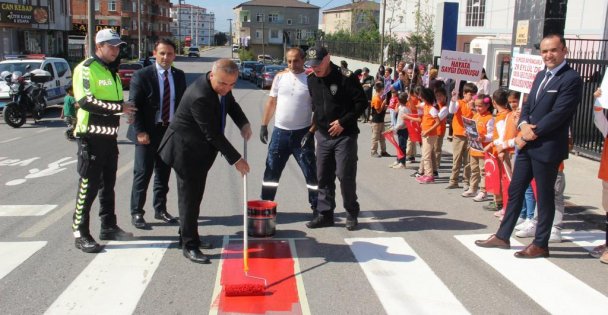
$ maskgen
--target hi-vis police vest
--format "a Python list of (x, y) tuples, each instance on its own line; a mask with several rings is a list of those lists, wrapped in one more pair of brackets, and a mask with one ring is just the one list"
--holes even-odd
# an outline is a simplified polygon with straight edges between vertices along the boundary
[(104, 64), (95, 58), (89, 58), (77, 66), (74, 71), (73, 84), (74, 96), (80, 108), (77, 114), (77, 124), (74, 132), (77, 137), (89, 136), (117, 137), (118, 128), (123, 107), (123, 94), (121, 82), (119, 77), (111, 72)]

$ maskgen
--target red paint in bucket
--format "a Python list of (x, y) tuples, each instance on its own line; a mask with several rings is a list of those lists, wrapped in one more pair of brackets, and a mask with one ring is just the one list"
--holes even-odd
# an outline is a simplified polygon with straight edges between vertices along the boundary
[(265, 237), (274, 236), (276, 229), (276, 225), (277, 203), (269, 200), (255, 200), (247, 202), (248, 228), (248, 235), (256, 237)]

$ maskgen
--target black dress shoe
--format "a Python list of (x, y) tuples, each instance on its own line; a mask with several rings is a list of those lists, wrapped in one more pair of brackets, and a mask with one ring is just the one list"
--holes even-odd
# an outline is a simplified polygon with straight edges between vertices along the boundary
[(133, 239), (133, 234), (125, 231), (116, 225), (114, 227), (108, 228), (102, 228), (100, 232), (99, 238), (102, 240), (128, 240)]
[(183, 255), (191, 261), (196, 263), (205, 264), (209, 264), (210, 262), (210, 258), (205, 255), (197, 248), (193, 249), (184, 248), (183, 251)]
[[(204, 249), (213, 249), (214, 247), (212, 243), (211, 243), (200, 241), (199, 246), (197, 247)], [(182, 249), (183, 248), (183, 244), (181, 238), (180, 238), (178, 242), (178, 248)]]
[(86, 253), (97, 253), (101, 251), (103, 247), (99, 244), (89, 235), (85, 236), (79, 237), (75, 239), (75, 246), (76, 248), (81, 250)]
[(166, 211), (162, 211), (155, 213), (155, 219), (157, 219), (165, 222), (166, 223), (177, 223), (177, 218), (176, 218), (171, 215), (165, 210)]
[(311, 220), (310, 222), (306, 223), (306, 226), (311, 229), (326, 227), (334, 226), (334, 221), (333, 214), (331, 215), (325, 215), (321, 214)]
[(134, 227), (138, 229), (147, 229), (148, 227), (148, 225), (144, 218), (142, 214), (134, 214), (136, 215), (132, 215), (132, 219), (131, 222)]

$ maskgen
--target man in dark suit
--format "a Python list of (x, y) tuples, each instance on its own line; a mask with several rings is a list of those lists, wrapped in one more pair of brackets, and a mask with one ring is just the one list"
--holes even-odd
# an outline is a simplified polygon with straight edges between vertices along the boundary
[(163, 138), (159, 148), (159, 153), (164, 162), (172, 167), (176, 172), (178, 191), (178, 202), (180, 222), (180, 242), (183, 246), (183, 253), (185, 257), (196, 263), (210, 263), (210, 259), (199, 250), (201, 244), (198, 231), (198, 220), (207, 174), (214, 162), (218, 152), (243, 175), (249, 173), (249, 165), (241, 156), (224, 135), (227, 113), (240, 130), (242, 136), (247, 142), (252, 134), (249, 122), (239, 105), (235, 100), (231, 92), (238, 79), (238, 67), (234, 62), (228, 59), (220, 59), (213, 64), (212, 71), (200, 77), (188, 87), (173, 120)]
[(475, 242), (479, 247), (501, 248), (510, 249), (509, 240), (521, 211), (524, 192), (534, 177), (537, 186), (538, 222), (535, 237), (532, 243), (522, 250), (515, 253), (515, 257), (528, 258), (549, 257), (548, 241), (555, 213), (554, 188), (559, 164), (568, 157), (568, 137), (570, 123), (582, 98), (582, 81), (579, 74), (568, 65), (565, 59), (568, 51), (563, 36), (551, 34), (544, 37), (539, 46), (546, 68), (537, 74), (526, 102), (523, 104), (521, 116), (518, 125), (522, 134), (515, 139), (520, 150), (516, 160), (512, 180), (508, 190), (509, 198), (505, 216), (497, 233), (486, 240), (479, 240)]
[(133, 182), (131, 196), (131, 206), (132, 223), (136, 228), (145, 229), (149, 227), (144, 218), (144, 206), (146, 199), (146, 194), (153, 170), (155, 175), (153, 193), (154, 191), (153, 205), (155, 212), (155, 218), (168, 223), (175, 223), (176, 219), (167, 212), (167, 194), (169, 189), (168, 185), (171, 169), (158, 157), (157, 150), (160, 142), (173, 118), (175, 111), (186, 89), (186, 82), (184, 72), (171, 66), (175, 58), (175, 44), (167, 39), (160, 39), (155, 43), (154, 52), (156, 59), (155, 63), (136, 72), (131, 80), (129, 100), (134, 102), (137, 111), (127, 133), (127, 138), (136, 143), (134, 163)]

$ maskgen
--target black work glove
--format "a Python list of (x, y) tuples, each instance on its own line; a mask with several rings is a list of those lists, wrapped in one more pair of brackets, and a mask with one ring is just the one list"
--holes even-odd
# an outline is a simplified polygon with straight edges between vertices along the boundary
[(268, 138), (268, 130), (266, 125), (262, 125), (260, 129), (260, 140), (263, 144), (267, 144)]
[(304, 136), (301, 141), (301, 148), (304, 148), (308, 146), (314, 146), (314, 133), (309, 131)]

